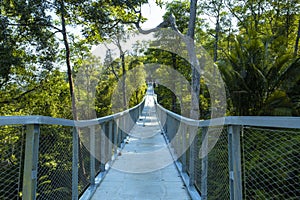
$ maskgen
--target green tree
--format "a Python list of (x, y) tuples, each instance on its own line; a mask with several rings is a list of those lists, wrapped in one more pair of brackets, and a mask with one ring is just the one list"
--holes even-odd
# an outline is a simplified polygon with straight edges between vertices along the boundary
[(248, 43), (243, 42), (243, 37), (236, 40), (236, 47), (228, 56), (228, 62), (219, 62), (219, 67), (224, 77), (227, 87), (229, 96), (234, 109), (232, 114), (239, 115), (295, 115), (296, 113), (292, 106), (291, 101), (286, 92), (286, 87), (295, 87), (300, 77), (299, 66), (299, 59), (295, 59), (290, 55), (283, 55), (271, 60), (265, 57), (264, 51), (265, 49), (263, 42), (258, 39)]
[[(12, 99), (8, 99), (8, 95), (6, 95), (4, 101), (16, 100), (28, 93), (34, 91), (34, 88), (27, 87), (31, 79), (23, 79), (24, 74), (31, 74), (33, 80), (43, 80), (43, 76), (53, 69), (53, 64), (55, 60), (56, 49), (58, 44), (55, 39), (50, 27), (44, 25), (49, 24), (50, 18), (46, 13), (48, 5), (40, 1), (31, 2), (19, 1), (2, 1), (0, 5), (0, 10), (1, 14), (0, 21), (1, 26), (0, 33), (0, 66), (1, 70), (0, 75), (0, 88), (4, 91), (10, 91), (16, 96), (10, 95)], [(11, 91), (14, 84), (23, 89), (19, 93), (15, 93)]]

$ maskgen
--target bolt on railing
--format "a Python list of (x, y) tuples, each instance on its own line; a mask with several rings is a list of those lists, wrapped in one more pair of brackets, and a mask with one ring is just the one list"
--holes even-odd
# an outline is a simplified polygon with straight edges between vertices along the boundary
[[(23, 199), (28, 200), (37, 199), (71, 199), (88, 198), (94, 191), (101, 177), (105, 176), (105, 170), (110, 166), (117, 154), (118, 149), (130, 130), (138, 119), (144, 105), (144, 100), (140, 104), (126, 111), (94, 120), (75, 121), (41, 116), (18, 116), (0, 117), (0, 150), (1, 154), (0, 161), (0, 199)], [(10, 175), (7, 177), (3, 172)], [(7, 165), (11, 165), (10, 169)]]
[(191, 195), (192, 199), (215, 199), (229, 199), (233, 200), (248, 199), (300, 199), (300, 158), (299, 154), (300, 150), (300, 117), (227, 117), (202, 121), (189, 119), (176, 114), (164, 108), (156, 102), (156, 107), (157, 115), (174, 157), (179, 170)]

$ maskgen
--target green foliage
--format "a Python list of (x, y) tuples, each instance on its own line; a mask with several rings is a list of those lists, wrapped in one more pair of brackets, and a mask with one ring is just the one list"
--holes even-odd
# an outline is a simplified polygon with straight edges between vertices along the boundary
[(0, 111), (1, 115), (42, 115), (55, 117), (70, 118), (71, 114), (70, 105), (70, 100), (68, 90), (68, 85), (65, 79), (66, 79), (65, 74), (56, 70), (52, 72), (44, 75), (44, 77), (38, 77), (43, 79), (41, 80), (32, 78), (33, 73), (26, 73), (26, 72), (19, 74), (15, 82), (11, 82), (7, 83), (5, 87), (0, 90), (1, 95), (0, 106)]
[(85, 38), (91, 43), (98, 43), (104, 40), (109, 39), (114, 36), (114, 30), (117, 25), (122, 23), (129, 24), (138, 20), (138, 16), (135, 11), (139, 9), (139, 6), (148, 1), (143, 0), (123, 1), (116, 0), (110, 1), (102, 1), (87, 1), (84, 3), (79, 4), (75, 8), (76, 15), (74, 17), (76, 22), (82, 26), (82, 33)]
[(0, 83), (0, 87), (11, 79), (12, 69), (21, 67), (25, 69), (28, 66), (34, 66), (42, 70), (49, 70), (53, 68), (53, 63), (55, 59), (55, 55), (57, 46), (55, 39), (50, 27), (48, 26), (50, 19), (45, 13), (49, 6), (42, 1), (32, 1), (28, 2), (22, 1), (5, 1), (0, 4), (0, 10), (1, 14), (0, 21), (1, 26), (0, 33), (0, 63), (1, 71), (0, 76), (1, 78)]
[(91, 56), (87, 56), (82, 60), (83, 59), (78, 59), (76, 63), (78, 64), (77, 67), (78, 68), (75, 77), (75, 81), (74, 81), (76, 101), (78, 117), (78, 119), (92, 119), (96, 118), (95, 111), (94, 113), (95, 108), (95, 104), (96, 88), (97, 87), (99, 83), (99, 79), (101, 72), (101, 70), (99, 64), (99, 59), (96, 58), (90, 55)]
[[(111, 58), (106, 58), (107, 62), (103, 68), (103, 73), (101, 73), (98, 86), (96, 88), (96, 95), (95, 104), (97, 116), (100, 117), (104, 116), (120, 111), (124, 110), (122, 99), (123, 94), (122, 89), (122, 85), (121, 78), (123, 77), (123, 73), (119, 63), (122, 62), (118, 59), (114, 60)], [(126, 79), (125, 78), (126, 86), (126, 98), (129, 104), (126, 106), (132, 107), (140, 102), (144, 96), (146, 90), (145, 75), (144, 67), (141, 61), (137, 58), (128, 56), (129, 57), (125, 57)]]
[[(190, 80), (190, 67), (187, 62), (187, 61), (181, 58), (174, 53), (161, 50), (154, 49), (150, 49), (146, 54), (147, 58), (146, 63), (152, 64), (155, 63), (159, 64), (163, 66), (167, 66), (171, 67), (170, 69), (166, 68), (154, 68), (153, 74), (156, 74), (156, 77), (153, 78), (156, 84), (155, 92), (158, 96), (158, 102), (166, 108), (172, 111), (183, 115), (188, 117), (188, 113), (181, 113), (181, 106), (184, 106), (187, 111), (189, 104), (187, 107), (186, 103), (190, 101), (190, 96), (185, 96), (183, 90), (180, 85), (184, 84), (178, 79), (178, 75), (173, 73), (180, 73), (181, 75), (185, 75), (185, 80)], [(149, 77), (150, 81), (153, 77)], [(170, 88), (167, 87), (170, 86)]]
[[(77, 94), (78, 108), (84, 119), (105, 116), (126, 109), (121, 95), (125, 95), (129, 102), (126, 108), (134, 106), (142, 100), (146, 88), (145, 79), (153, 81), (151, 75), (146, 76), (146, 72), (156, 73), (161, 82), (156, 82), (155, 91), (158, 95), (158, 101), (165, 107), (184, 116), (189, 116), (189, 112), (181, 113), (181, 106), (189, 110), (191, 98), (184, 89), (179, 95), (172, 92), (183, 86), (180, 81), (173, 79), (173, 72), (162, 67), (152, 67), (153, 63), (162, 66), (169, 66), (178, 72), (191, 84), (191, 68), (188, 62), (175, 53), (182, 48), (182, 44), (178, 44), (166, 33), (156, 34), (157, 42), (149, 44), (137, 43), (133, 49), (133, 55), (123, 52), (125, 69), (122, 70), (122, 58), (112, 58), (112, 52), (108, 51), (106, 55), (102, 55), (104, 59), (104, 65), (90, 53), (91, 45), (105, 41), (118, 39), (116, 33), (124, 34), (122, 40), (128, 39), (126, 33), (134, 28), (133, 24), (139, 19), (139, 8), (146, 0), (121, 1), (117, 0), (107, 1), (84, 1), (80, 0), (64, 1), (65, 7), (62, 13), (60, 1), (47, 1), (43, 0), (33, 1), (3, 0), (0, 5), (0, 115), (41, 115), (71, 119), (72, 117), (70, 92), (66, 74), (53, 66), (60, 65), (67, 51), (60, 46), (61, 40), (55, 33), (62, 33), (58, 20), (64, 12), (68, 30), (76, 30), (75, 33), (68, 32), (71, 55), (70, 60), (73, 66), (73, 74), (78, 83)], [(217, 53), (216, 64), (221, 72), (226, 85), (228, 105), (228, 115), (275, 115), (300, 116), (300, 66), (299, 54), (296, 50), (296, 40), (298, 36), (299, 4), (298, 0), (282, 1), (266, 0), (244, 1), (230, 0), (200, 1), (197, 14), (195, 40), (207, 49), (212, 57)], [(41, 137), (42, 145), (39, 167), (43, 173), (39, 178), (40, 187), (48, 188), (38, 193), (40, 198), (54, 199), (59, 196), (63, 199), (70, 198), (70, 189), (62, 182), (56, 182), (59, 177), (70, 182), (70, 171), (71, 162), (63, 157), (65, 152), (71, 152), (69, 131), (55, 126), (55, 131), (45, 128)], [(0, 138), (1, 166), (10, 167), (9, 175), (18, 166), (17, 157), (22, 156), (13, 151), (21, 145), (23, 137), (15, 127), (6, 127), (1, 129)], [(175, 1), (166, 4), (165, 18), (171, 14), (175, 15), (178, 28), (184, 35), (187, 31), (189, 16), (189, 1)], [(205, 80), (200, 78), (200, 119), (210, 118), (211, 108), (211, 98)], [(124, 75), (128, 78), (124, 81), (128, 89), (115, 96), (114, 92)], [(256, 194), (262, 199), (269, 198), (267, 192), (257, 188)], [(173, 48), (171, 52), (155, 49), (160, 45), (168, 45)], [(250, 162), (257, 162), (262, 155), (254, 149), (248, 149), (256, 154)], [(214, 155), (222, 155), (221, 151), (212, 154), (211, 163), (218, 163), (218, 158)], [(112, 100), (120, 105), (119, 110), (113, 110)], [(164, 86), (170, 78), (173, 85), (169, 88)], [(269, 174), (270, 168), (258, 172)], [(13, 181), (8, 180), (3, 184), (14, 185)], [(259, 140), (264, 141), (267, 136), (259, 136)], [(211, 179), (214, 185), (218, 184), (217, 180)], [(163, 1), (157, 0), (158, 5), (163, 5)], [(92, 115), (91, 110), (96, 110), (96, 116)], [(215, 195), (220, 192), (216, 185)], [(210, 22), (206, 21), (207, 17), (214, 20)], [(86, 183), (79, 186), (84, 189)], [(264, 145), (258, 140), (257, 145)], [(280, 159), (271, 162), (279, 163)], [(89, 162), (85, 160), (80, 164)], [(272, 144), (267, 147), (272, 149)]]
[[(294, 86), (300, 78), (299, 65), (299, 59), (296, 60), (289, 55), (280, 55), (276, 58), (266, 56), (263, 42), (259, 39), (251, 40), (251, 42), (245, 43), (243, 39), (241, 38), (235, 42), (235, 47), (228, 56), (227, 62), (219, 62), (218, 65), (222, 73), (228, 88), (228, 94), (234, 106), (233, 114), (242, 115), (292, 115), (298, 112), (294, 109), (292, 103), (286, 93), (285, 88)], [(272, 110), (275, 112), (270, 112)]]
[(189, 1), (185, 0), (186, 1), (174, 1), (171, 3), (167, 4), (166, 8), (167, 10), (166, 14), (163, 16), (166, 18), (171, 14), (173, 14), (175, 16), (176, 20), (176, 25), (177, 25), (180, 32), (185, 33), (187, 32), (189, 16)]

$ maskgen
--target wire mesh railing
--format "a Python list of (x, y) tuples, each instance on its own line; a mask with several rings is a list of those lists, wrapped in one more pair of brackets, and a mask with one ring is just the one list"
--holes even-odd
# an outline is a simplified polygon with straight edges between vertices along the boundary
[(24, 126), (0, 126), (0, 185), (0, 199), (6, 200), (17, 199), (21, 199), (21, 193), (22, 189), (21, 188), (23, 179), (22, 178), (22, 172), (23, 162), (22, 162), (24, 147)]
[[(93, 171), (95, 171), (95, 163), (92, 167), (91, 163), (91, 159), (96, 159), (92, 152), (91, 153), (89, 145), (91, 140), (92, 135), (91, 137), (90, 131), (88, 127), (84, 127), (86, 128), (78, 128), (77, 130), (79, 135), (78, 146), (79, 151), (78, 152), (78, 164), (79, 168), (78, 173), (78, 195), (81, 196), (82, 194), (88, 187), (91, 183), (91, 178), (95, 176), (95, 173), (92, 174), (90, 169), (93, 167)], [(96, 146), (100, 144), (95, 143), (95, 147)]]
[(229, 188), (229, 183), (228, 179), (229, 175), (228, 150), (228, 135), (226, 127), (215, 127), (209, 131), (209, 136), (208, 140), (216, 141), (214, 146), (208, 154), (207, 169), (207, 197), (210, 199), (230, 199)]
[[(192, 198), (211, 199), (300, 199), (300, 118), (294, 117), (227, 117), (220, 120), (194, 121), (172, 113), (157, 104), (156, 111), (173, 156)], [(0, 117), (0, 199), (76, 199), (85, 196), (86, 191), (98, 184), (96, 178), (99, 175), (103, 176), (106, 170), (111, 164), (128, 133), (138, 118), (143, 108), (143, 103), (129, 111), (95, 120), (77, 122), (38, 116), (24, 117)]]
[(226, 117), (217, 119), (202, 121), (193, 120), (183, 117), (165, 109), (156, 102), (157, 115), (172, 152), (177, 164), (179, 170), (193, 199), (199, 198), (204, 199), (300, 199), (300, 117)]
[[(199, 137), (201, 138), (202, 131), (198, 127), (198, 123), (182, 123), (181, 116), (180, 116), (165, 109), (156, 103), (156, 107), (157, 117), (160, 122), (160, 124), (167, 142), (170, 148), (170, 151), (174, 159), (178, 161), (176, 163), (178, 167), (186, 187), (190, 194), (193, 199), (199, 199), (200, 197), (196, 189), (197, 186), (202, 187), (198, 184), (201, 183), (202, 179), (201, 175), (202, 171), (201, 166), (201, 162), (196, 162), (201, 160), (201, 158), (197, 156), (199, 153), (198, 145)], [(189, 179), (185, 178), (189, 175)]]
[(111, 164), (128, 133), (138, 119), (144, 105), (144, 101), (138, 105), (126, 111), (102, 118), (92, 120), (80, 121), (76, 121), (39, 116), (20, 116), (0, 117), (0, 199), (43, 199), (48, 200), (55, 199), (78, 199), (85, 196), (85, 192), (89, 191), (88, 195), (91, 194), (91, 190), (96, 188), (97, 181), (96, 176), (103, 177)]
[(263, 128), (249, 127), (245, 127), (241, 138), (242, 146), (242, 162), (244, 199), (300, 199), (300, 130), (277, 129)]
[(51, 200), (58, 199), (69, 199), (72, 195), (72, 129), (68, 127), (49, 125), (43, 125), (40, 127), (39, 146), (37, 182), (37, 199)]

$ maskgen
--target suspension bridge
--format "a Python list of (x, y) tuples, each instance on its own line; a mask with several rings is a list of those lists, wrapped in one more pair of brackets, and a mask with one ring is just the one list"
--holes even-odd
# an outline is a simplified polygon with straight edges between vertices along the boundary
[(143, 101), (131, 109), (112, 115), (92, 120), (75, 121), (41, 116), (20, 116), (0, 117), (0, 149), (1, 153), (0, 174), (0, 199), (93, 199), (226, 199), (300, 199), (300, 117), (259, 117), (255, 116), (227, 117), (202, 121), (189, 119), (174, 113), (162, 107), (157, 101), (151, 84)]

